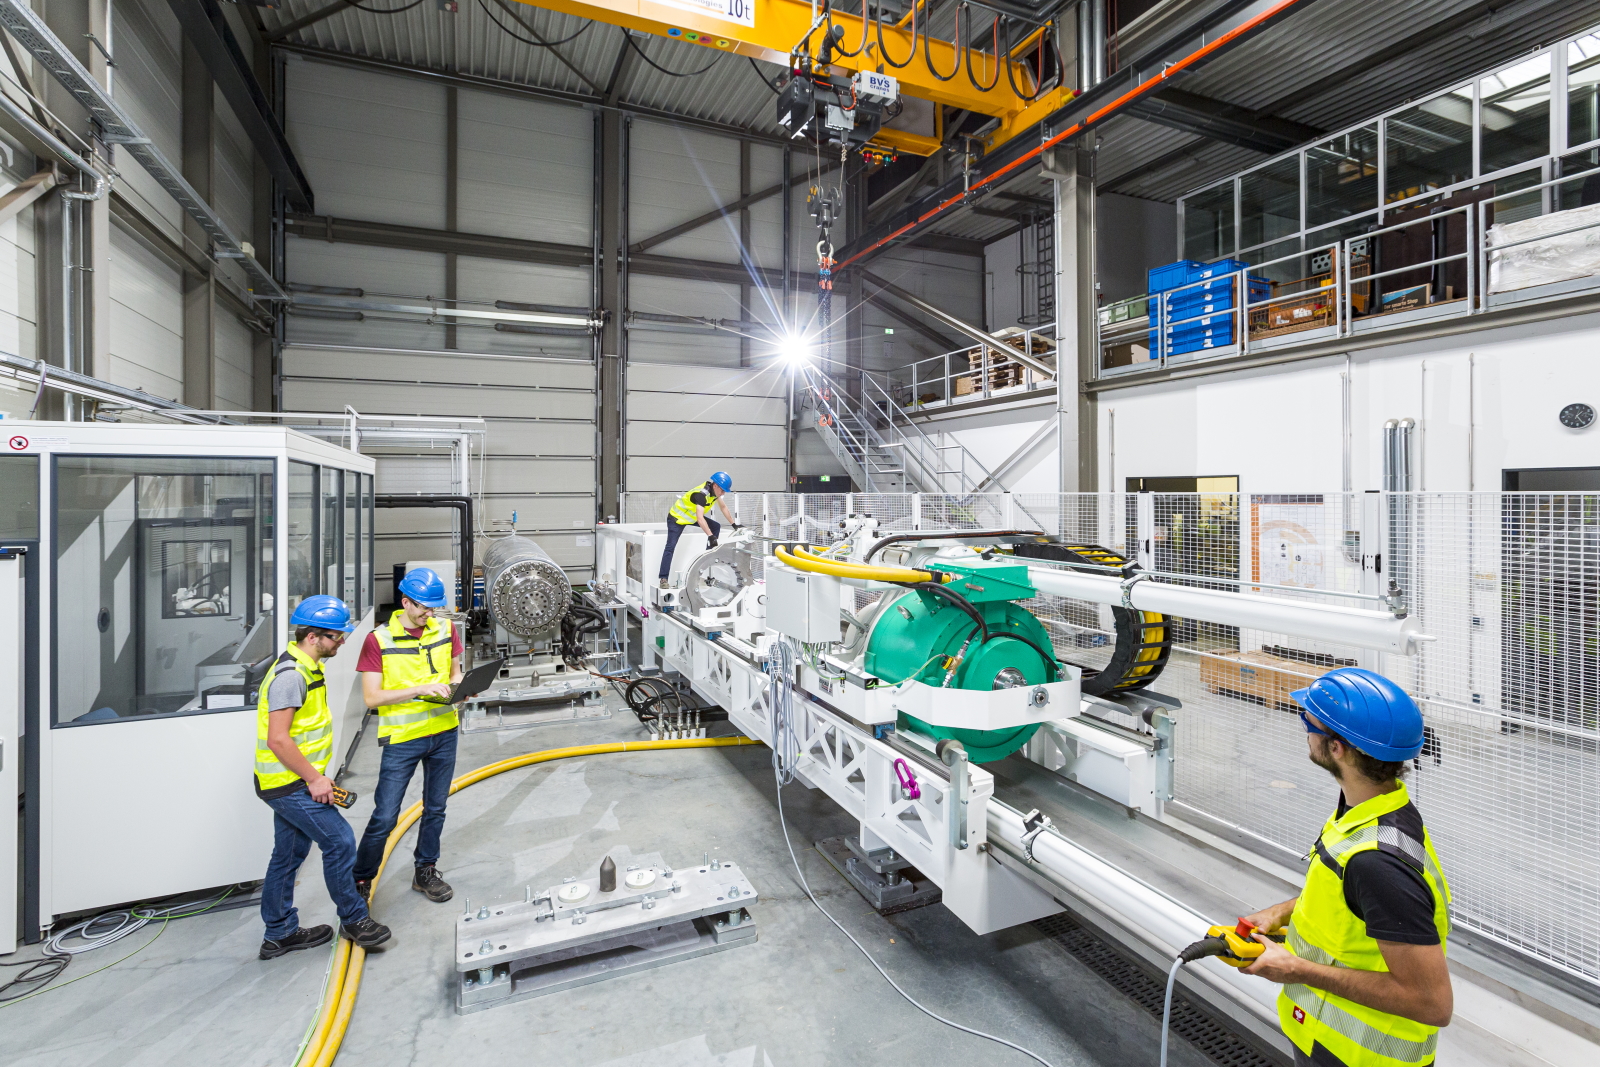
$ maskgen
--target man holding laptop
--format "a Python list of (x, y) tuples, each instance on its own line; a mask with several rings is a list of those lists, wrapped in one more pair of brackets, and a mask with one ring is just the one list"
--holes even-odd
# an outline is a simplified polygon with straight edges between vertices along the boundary
[(454, 892), (436, 871), (449, 788), (455, 766), (459, 717), (451, 700), (453, 687), (462, 681), (463, 637), (450, 619), (435, 617), (435, 610), (448, 604), (442, 579), (430, 568), (417, 568), (407, 573), (396, 587), (400, 608), (366, 639), (357, 665), (366, 706), (378, 711), (378, 737), (382, 755), (374, 811), (359, 844), (353, 871), (357, 889), (363, 898), (370, 898), (371, 882), (381, 863), (386, 840), (396, 824), (405, 792), (419, 762), (423, 768), (423, 812), (415, 846), (413, 888), (435, 902), (449, 901)]

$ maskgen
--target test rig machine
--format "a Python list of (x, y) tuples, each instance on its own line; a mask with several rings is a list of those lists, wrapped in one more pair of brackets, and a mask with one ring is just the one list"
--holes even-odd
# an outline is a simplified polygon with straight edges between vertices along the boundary
[(0, 461), (4, 527), (0, 536), (0, 670), (8, 681), (0, 700), (0, 739), (6, 776), (19, 772), (24, 814), (20, 851), (0, 839), (0, 855), (21, 857), (21, 879), (0, 868), (0, 929), (12, 930), (19, 912), (24, 940), (35, 939), (61, 917), (134, 901), (260, 879), (272, 846), (271, 812), (255, 797), (250, 774), (256, 741), (255, 693), (266, 666), (288, 644), (288, 615), (303, 596), (326, 592), (351, 600), (358, 623), (348, 651), (326, 664), (336, 749), (362, 715), (353, 652), (371, 626), (372, 496), (373, 460), (328, 442), (277, 426), (196, 426), (30, 422), (9, 433)]
[[(680, 673), (698, 695), (723, 707), (738, 730), (765, 742), (801, 783), (826, 793), (860, 822), (851, 844), (853, 882), (877, 902), (895, 904), (892, 875), (908, 867), (938, 888), (943, 904), (981, 934), (1060, 912), (1063, 893), (1110, 917), (1134, 916), (1140, 937), (1170, 957), (1205, 934), (1214, 920), (1128, 875), (1064, 837), (1037, 811), (1020, 811), (995, 795), (995, 778), (980, 764), (1015, 754), (1156, 819), (1170, 794), (1175, 701), (1150, 690), (1168, 659), (1173, 617), (1207, 620), (1409, 656), (1426, 639), (1397, 597), (1386, 610), (1365, 610), (1156, 582), (1114, 552), (1024, 531), (921, 530), (880, 535), (871, 519), (852, 516), (831, 545), (810, 547), (749, 538), (698, 554), (681, 541), (668, 589), (655, 588), (662, 524), (600, 525), (597, 570), (611, 573), (662, 667)], [(1100, 671), (1058, 662), (1046, 624), (1025, 603), (1040, 593), (1095, 605), (1116, 638)], [(1194, 967), (1194, 979), (1271, 1025), (1271, 989), (1212, 959)], [(736, 584), (715, 564), (741, 550), (753, 559)], [(1122, 730), (1091, 711), (1130, 715), (1141, 726)], [(705, 588), (728, 602), (707, 606)]]

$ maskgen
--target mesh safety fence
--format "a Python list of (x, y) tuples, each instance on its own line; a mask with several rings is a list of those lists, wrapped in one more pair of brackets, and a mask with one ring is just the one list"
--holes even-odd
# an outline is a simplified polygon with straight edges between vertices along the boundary
[[(1178, 699), (1173, 813), (1196, 813), (1251, 836), (1285, 860), (1302, 857), (1336, 802), (1337, 786), (1310, 761), (1292, 693), (1336, 665), (1370, 666), (1403, 686), (1422, 707), (1427, 731), (1424, 750), (1405, 776), (1451, 882), (1455, 923), (1600, 984), (1600, 495), (1489, 493), (1197, 493), (737, 495), (761, 500), (768, 536), (814, 536), (846, 515), (872, 514), (884, 532), (948, 529), (1038, 529), (1070, 543), (1099, 545), (1138, 563), (1155, 581), (1347, 608), (1383, 610), (1390, 580), (1427, 641), (1414, 656), (1381, 653), (1282, 633), (1192, 619), (1172, 620), (1173, 657), (1153, 689)], [(1115, 635), (1109, 606), (1042, 594), (1025, 603), (1047, 625), (1062, 660), (1097, 669), (1108, 661)], [(648, 506), (664, 516), (669, 494)]]

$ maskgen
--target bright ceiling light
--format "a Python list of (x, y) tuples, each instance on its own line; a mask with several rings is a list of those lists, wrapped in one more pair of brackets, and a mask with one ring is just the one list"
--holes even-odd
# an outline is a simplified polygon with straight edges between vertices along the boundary
[(786, 334), (776, 342), (775, 350), (780, 359), (792, 365), (798, 365), (808, 362), (812, 353), (812, 346), (809, 340), (804, 336), (795, 334)]

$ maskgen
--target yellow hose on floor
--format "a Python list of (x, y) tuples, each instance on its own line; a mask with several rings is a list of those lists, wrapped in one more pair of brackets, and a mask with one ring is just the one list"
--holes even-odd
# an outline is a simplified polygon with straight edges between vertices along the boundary
[[(341, 937), (334, 952), (331, 975), (319, 1012), (319, 1021), (299, 1062), (310, 1067), (329, 1067), (339, 1051), (354, 1008), (367, 952)], [(610, 743), (546, 750), (513, 757), (483, 766), (451, 781), (450, 793), (512, 769), (560, 759), (632, 751), (748, 746), (761, 743), (750, 738), (740, 737)], [(372, 881), (370, 899), (375, 900), (381, 876), (391, 854), (403, 836), (421, 817), (423, 805), (419, 802), (404, 811), (387, 839), (380, 868)]]

